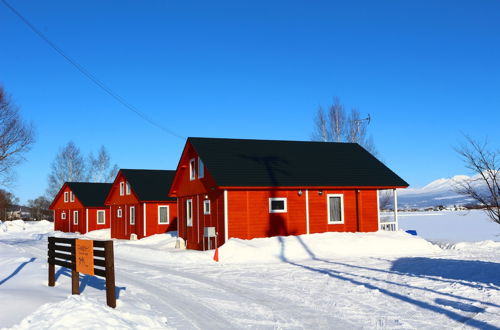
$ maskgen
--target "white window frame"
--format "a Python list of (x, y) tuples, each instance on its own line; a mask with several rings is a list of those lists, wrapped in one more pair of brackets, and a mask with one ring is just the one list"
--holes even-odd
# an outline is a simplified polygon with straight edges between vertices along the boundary
[(135, 225), (135, 219), (136, 215), (135, 210), (135, 206), (130, 206), (129, 211), (129, 224), (131, 225)]
[(200, 157), (198, 157), (198, 178), (200, 179), (204, 178), (204, 164)]
[(128, 181), (125, 183), (125, 187), (126, 195), (130, 195), (131, 193), (131, 187), (129, 182)]
[(66, 204), (69, 200), (68, 195), (69, 193), (68, 192), (64, 192), (64, 201)]
[(61, 214), (61, 219), (64, 220), (66, 219), (66, 213), (64, 210)]
[[(279, 197), (275, 198), (269, 198), (269, 213), (287, 213), (287, 198), (285, 197)], [(273, 210), (272, 207), (272, 202), (275, 201), (284, 201), (284, 209), (282, 210)]]
[(193, 200), (191, 199), (187, 199), (186, 202), (186, 226), (188, 227), (192, 227), (193, 225)]
[[(206, 215), (210, 215), (211, 213), (211, 205), (210, 200), (204, 200), (203, 203), (203, 214)], [(207, 211), (207, 207), (208, 205), (208, 209)]]
[[(104, 224), (106, 223), (106, 219), (105, 212), (104, 210), (97, 210), (97, 224)], [(99, 214), (103, 214), (103, 222), (100, 222), (99, 219)]]
[(75, 201), (74, 194), (71, 190), (70, 195), (70, 202), (74, 202)]
[(73, 223), (74, 225), (78, 225), (79, 217), (79, 211), (75, 211), (77, 210), (73, 211)]
[(189, 171), (190, 181), (192, 181), (196, 179), (196, 160), (195, 158), (191, 158), (189, 162)]
[[(158, 205), (158, 224), (169, 224), (169, 206), (167, 205)], [(167, 217), (166, 222), (161, 222), (161, 216), (160, 218), (161, 212), (159, 211), (163, 208), (166, 208), (167, 212)]]
[[(343, 224), (345, 223), (344, 212), (344, 195), (342, 194), (327, 194), (327, 210), (328, 224)], [(330, 205), (330, 197), (340, 197), (341, 211), (341, 221), (333, 221), (331, 220)]]
[(126, 182), (122, 181), (120, 183), (120, 196), (124, 196), (124, 193), (125, 183)]
[(117, 218), (122, 218), (123, 213), (121, 208), (118, 208), (117, 211)]

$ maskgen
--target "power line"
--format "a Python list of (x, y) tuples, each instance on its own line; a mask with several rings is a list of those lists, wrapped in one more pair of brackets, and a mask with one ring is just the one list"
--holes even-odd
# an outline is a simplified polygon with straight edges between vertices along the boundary
[(96, 85), (113, 98), (125, 107), (152, 125), (165, 132), (180, 139), (184, 139), (186, 138), (165, 127), (157, 123), (144, 113), (106, 85), (93, 74), (84, 67), (69, 56), (38, 29), (25, 17), (5, 0), (0, 0), (1, 2), (35, 33), (60, 55), (72, 65), (81, 73)]

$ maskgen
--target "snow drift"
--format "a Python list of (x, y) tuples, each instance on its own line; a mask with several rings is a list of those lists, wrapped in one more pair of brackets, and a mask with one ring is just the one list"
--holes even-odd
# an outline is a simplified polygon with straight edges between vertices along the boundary
[(439, 252), (440, 248), (419, 237), (410, 235), (402, 231), (397, 232), (355, 233), (336, 233), (332, 232), (317, 234), (294, 236), (266, 238), (261, 238), (249, 240), (231, 239), (219, 249), (220, 261), (226, 263), (259, 263), (270, 262), (323, 258), (362, 256), (366, 257), (375, 256), (409, 256), (435, 254)]

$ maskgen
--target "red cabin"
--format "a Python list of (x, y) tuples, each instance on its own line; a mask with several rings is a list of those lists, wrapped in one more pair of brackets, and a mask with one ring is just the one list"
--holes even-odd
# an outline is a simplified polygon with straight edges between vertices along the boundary
[(71, 232), (86, 233), (94, 230), (110, 228), (110, 216), (109, 209), (104, 205), (104, 201), (111, 187), (110, 183), (67, 182), (66, 182), (57, 194), (49, 208), (54, 211), (54, 229), (65, 232)]
[(184, 240), (188, 249), (204, 249), (215, 244), (215, 238), (208, 238), (216, 231), (219, 246), (232, 237), (244, 239), (282, 235), (296, 235), (331, 231), (342, 232), (371, 232), (379, 230), (378, 189), (406, 188), (408, 184), (357, 143), (342, 143), (196, 138), (188, 138), (182, 154), (169, 195), (177, 198), (179, 214), (178, 235)]
[(105, 201), (105, 205), (109, 206), (111, 214), (111, 238), (130, 239), (133, 234), (140, 238), (152, 235), (177, 230), (177, 209), (176, 198), (168, 197), (168, 192), (175, 173), (175, 171), (159, 170), (149, 170), (121, 169), (117, 175)]

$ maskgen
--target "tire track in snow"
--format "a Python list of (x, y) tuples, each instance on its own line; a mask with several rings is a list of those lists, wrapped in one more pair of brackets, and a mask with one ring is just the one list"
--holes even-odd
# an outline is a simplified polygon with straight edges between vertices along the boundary
[[(306, 328), (308, 329), (316, 327), (323, 328), (345, 328), (353, 329), (360, 326), (332, 316), (323, 314), (316, 309), (301, 305), (297, 305), (296, 302), (284, 296), (278, 297), (263, 293), (254, 286), (250, 287), (239, 285), (233, 282), (226, 285), (224, 280), (218, 281), (198, 274), (194, 272), (180, 270), (171, 268), (167, 265), (161, 266), (152, 265), (134, 261), (134, 263), (146, 266), (151, 270), (168, 280), (172, 280), (174, 276), (186, 286), (186, 280), (201, 284), (210, 288), (218, 289), (218, 299), (225, 299), (239, 304), (243, 300), (253, 307), (258, 306), (263, 307), (268, 314), (263, 316), (268, 318), (272, 317), (272, 327), (301, 328)], [(300, 310), (299, 314), (290, 311), (295, 311)], [(252, 313), (253, 316), (260, 316)], [(259, 322), (258, 317), (255, 322)], [(193, 296), (195, 299), (200, 297)], [(128, 260), (127, 263), (132, 262)]]
[[(166, 289), (162, 285), (152, 284), (141, 274), (136, 274), (126, 271), (120, 271), (118, 275), (121, 283), (130, 283), (129, 286), (133, 287), (135, 283), (140, 282), (139, 290), (146, 294), (155, 301), (157, 306), (162, 306), (176, 315), (174, 317), (167, 312), (161, 311), (167, 316), (168, 320), (167, 325), (182, 329), (188, 328), (205, 329), (228, 329), (236, 327), (223, 318), (217, 313), (200, 303), (196, 302), (195, 297), (189, 297), (184, 293), (172, 286)], [(146, 299), (150, 305), (153, 305), (149, 299)]]

